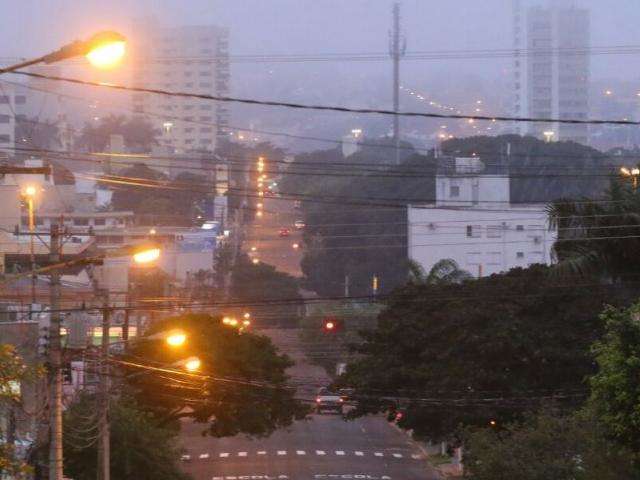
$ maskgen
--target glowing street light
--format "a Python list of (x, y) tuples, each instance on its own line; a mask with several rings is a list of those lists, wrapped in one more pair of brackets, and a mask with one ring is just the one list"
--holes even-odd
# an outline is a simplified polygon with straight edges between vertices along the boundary
[(255, 265), (259, 264), (259, 259), (255, 258), (253, 258), (252, 261), (253, 264)]
[(631, 178), (634, 191), (637, 189), (638, 183), (638, 178), (640, 175), (640, 168), (636, 167), (633, 168), (621, 167), (620, 170), (621, 175)]
[(249, 312), (245, 312), (243, 315), (244, 320), (245, 319), (249, 319), (251, 318), (251, 314)]
[(544, 131), (543, 134), (547, 143), (550, 143), (552, 140), (556, 132), (548, 130), (550, 131)]
[(257, 217), (261, 217), (263, 216), (263, 212), (261, 211), (257, 211), (256, 214)]
[(151, 248), (149, 249), (143, 250), (133, 254), (133, 258), (135, 263), (141, 264), (145, 264), (153, 262), (159, 258), (161, 253), (159, 248)]
[(58, 62), (84, 55), (93, 66), (104, 69), (112, 68), (120, 62), (124, 55), (126, 48), (126, 38), (122, 35), (116, 32), (110, 31), (104, 31), (93, 35), (90, 39), (82, 41), (80, 40), (70, 43), (55, 51), (45, 55), (0, 69), (0, 74), (15, 71), (36, 64), (42, 63), (49, 64)]
[(199, 370), (201, 367), (201, 360), (197, 357), (190, 357), (184, 361), (184, 367), (187, 371), (192, 372)]
[(179, 330), (171, 331), (167, 335), (165, 340), (168, 345), (174, 347), (182, 346), (186, 341), (187, 337), (186, 333)]

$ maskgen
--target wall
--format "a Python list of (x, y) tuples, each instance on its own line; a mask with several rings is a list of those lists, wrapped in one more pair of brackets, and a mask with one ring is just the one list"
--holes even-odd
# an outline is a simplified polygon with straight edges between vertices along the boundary
[(439, 260), (447, 258), (455, 260), (461, 268), (467, 270), (475, 276), (484, 276), (508, 270), (516, 266), (524, 267), (536, 263), (548, 264), (552, 262), (551, 250), (557, 233), (548, 229), (547, 215), (544, 206), (526, 208), (480, 209), (426, 208), (413, 206), (408, 209), (408, 257), (421, 264), (427, 272)]

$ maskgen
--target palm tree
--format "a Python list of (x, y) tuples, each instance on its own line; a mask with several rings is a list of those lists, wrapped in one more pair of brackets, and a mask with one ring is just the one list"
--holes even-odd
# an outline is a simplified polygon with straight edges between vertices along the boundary
[(452, 259), (441, 259), (432, 266), (427, 274), (423, 267), (418, 263), (413, 260), (409, 260), (409, 272), (410, 282), (418, 284), (427, 285), (459, 284), (474, 277), (465, 270), (459, 268), (458, 264)]
[(551, 227), (558, 227), (559, 234), (554, 249), (558, 262), (555, 271), (564, 274), (594, 275), (613, 281), (620, 281), (623, 276), (637, 273), (640, 266), (640, 193), (630, 185), (618, 181), (613, 181), (603, 200), (559, 200), (550, 205), (548, 212)]

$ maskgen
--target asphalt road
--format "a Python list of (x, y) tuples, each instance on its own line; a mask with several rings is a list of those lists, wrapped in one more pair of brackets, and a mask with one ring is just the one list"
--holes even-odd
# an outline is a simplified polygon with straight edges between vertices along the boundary
[(421, 452), (411, 443), (405, 435), (387, 424), (383, 418), (372, 417), (346, 422), (338, 414), (311, 415), (309, 420), (297, 422), (288, 430), (277, 431), (270, 438), (253, 440), (243, 437), (216, 439), (198, 436), (202, 426), (185, 425), (184, 440), (186, 451), (183, 462), (184, 468), (197, 480), (292, 479), (296, 480), (327, 479), (356, 479), (421, 480), (438, 478), (428, 467)]
[[(281, 479), (304, 480), (345, 479), (429, 480), (439, 478), (428, 465), (420, 449), (403, 433), (389, 424), (384, 418), (371, 416), (348, 422), (335, 414), (314, 415), (305, 420), (294, 423), (289, 429), (277, 431), (269, 438), (251, 439), (241, 436), (219, 439), (201, 436), (203, 426), (190, 423), (183, 423), (182, 441), (186, 452), (183, 458), (183, 467), (197, 480), (254, 480)], [(306, 362), (299, 344), (296, 330), (286, 329), (269, 329), (259, 332), (270, 337), (280, 350), (290, 355), (297, 363), (288, 372), (292, 379), (298, 382), (305, 379), (306, 387), (299, 388), (298, 394), (303, 397), (312, 396), (318, 385), (326, 385), (330, 381), (323, 369)]]
[[(295, 209), (293, 200), (270, 197), (265, 197), (263, 201), (263, 217), (258, 217), (248, 226), (243, 244), (243, 250), (253, 258), (257, 258), (260, 261), (275, 266), (277, 270), (297, 277), (301, 276), (300, 263), (302, 256), (301, 250), (292, 248), (295, 242), (301, 245), (301, 232), (295, 229), (294, 222), (302, 217)], [(281, 228), (286, 228), (290, 230), (290, 235), (282, 238), (279, 234)], [(250, 249), (255, 246), (255, 252)]]

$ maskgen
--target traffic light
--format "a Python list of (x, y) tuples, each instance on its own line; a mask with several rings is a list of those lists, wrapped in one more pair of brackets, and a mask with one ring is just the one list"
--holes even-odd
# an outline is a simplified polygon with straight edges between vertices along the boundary
[(341, 322), (337, 319), (333, 317), (328, 317), (323, 320), (323, 330), (327, 333), (333, 333), (338, 332), (341, 328), (342, 327)]

